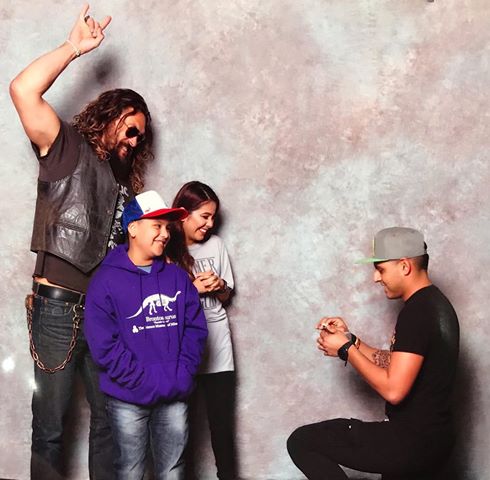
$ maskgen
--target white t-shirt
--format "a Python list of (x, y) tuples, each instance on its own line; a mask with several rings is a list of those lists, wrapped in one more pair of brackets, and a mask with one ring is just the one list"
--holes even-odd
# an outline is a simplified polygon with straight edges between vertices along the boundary
[[(199, 373), (214, 373), (234, 370), (233, 352), (228, 317), (225, 309), (216, 295), (201, 295), (201, 303), (207, 320), (208, 330), (208, 338)], [(195, 260), (193, 269), (194, 274), (211, 270), (226, 281), (229, 288), (234, 289), (234, 281), (228, 254), (223, 242), (218, 236), (212, 234), (207, 241), (202, 243), (195, 243), (189, 246), (189, 252)]]

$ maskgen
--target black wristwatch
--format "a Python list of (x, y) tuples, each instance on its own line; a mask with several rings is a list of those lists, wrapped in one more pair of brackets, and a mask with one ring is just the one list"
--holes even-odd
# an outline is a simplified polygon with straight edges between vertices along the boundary
[(338, 349), (337, 354), (340, 359), (346, 363), (343, 365), (347, 365), (348, 357), (348, 351), (351, 346), (355, 346), (356, 338), (352, 333), (351, 335), (351, 339), (343, 345)]

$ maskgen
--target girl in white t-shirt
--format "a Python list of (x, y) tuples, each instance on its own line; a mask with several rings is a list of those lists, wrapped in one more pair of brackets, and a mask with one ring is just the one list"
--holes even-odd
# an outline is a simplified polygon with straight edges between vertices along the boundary
[(196, 180), (183, 185), (174, 199), (173, 207), (184, 207), (190, 214), (185, 220), (177, 222), (172, 228), (170, 241), (166, 248), (166, 253), (169, 259), (183, 268), (189, 273), (201, 297), (201, 302), (207, 321), (209, 334), (200, 373), (197, 377), (198, 387), (203, 389), (211, 435), (211, 441), (220, 480), (231, 480), (237, 478), (234, 433), (235, 376), (232, 345), (228, 317), (223, 304), (227, 303), (234, 286), (234, 281), (227, 251), (221, 238), (211, 233), (220, 203), (216, 193), (208, 186)]

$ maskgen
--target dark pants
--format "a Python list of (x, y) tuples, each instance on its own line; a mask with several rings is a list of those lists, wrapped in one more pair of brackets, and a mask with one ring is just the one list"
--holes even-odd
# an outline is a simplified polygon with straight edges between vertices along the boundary
[(217, 468), (217, 475), (220, 480), (233, 480), (237, 478), (234, 424), (236, 379), (235, 372), (230, 371), (215, 373), (198, 375), (198, 384), (203, 390), (205, 398), (208, 420), (210, 429), (212, 446)]
[[(63, 478), (62, 443), (63, 425), (72, 395), (76, 373), (81, 373), (91, 411), (89, 442), (89, 465), (90, 479), (95, 480), (113, 479), (114, 475), (112, 466), (113, 448), (111, 432), (105, 409), (105, 396), (99, 391), (98, 371), (89, 353), (87, 344), (83, 334), (83, 317), (78, 337), (71, 361), (63, 369), (51, 374), (45, 372), (35, 365), (34, 369), (36, 386), (32, 398), (32, 433), (31, 480)], [(74, 304), (35, 296), (33, 304), (32, 319), (32, 331), (34, 343), (39, 357), (46, 367), (53, 368), (62, 362), (66, 357), (72, 335), (72, 319), (74, 311)]]
[(382, 480), (432, 480), (449, 454), (452, 442), (450, 433), (445, 431), (421, 437), (402, 435), (399, 427), (390, 422), (364, 422), (353, 419), (336, 419), (300, 427), (289, 437), (287, 446), (290, 456), (298, 468), (311, 480), (344, 480), (348, 478), (339, 465), (363, 472), (382, 473)]

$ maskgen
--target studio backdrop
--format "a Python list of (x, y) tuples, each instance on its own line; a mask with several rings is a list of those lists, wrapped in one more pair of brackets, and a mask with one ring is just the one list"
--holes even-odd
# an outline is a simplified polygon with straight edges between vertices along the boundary
[[(150, 105), (156, 138), (156, 155), (146, 182), (169, 202), (183, 183), (195, 179), (211, 185), (222, 201), (221, 234), (229, 250), (236, 281), (236, 294), (229, 309), (237, 366), (237, 439), (241, 477), (248, 480), (294, 480), (303, 478), (287, 456), (286, 439), (297, 426), (333, 417), (383, 418), (383, 401), (364, 384), (350, 367), (317, 351), (314, 324), (323, 316), (342, 315), (359, 337), (372, 344), (387, 348), (401, 303), (386, 300), (381, 288), (372, 282), (372, 267), (355, 265), (355, 260), (370, 252), (373, 233), (384, 227), (404, 224), (424, 231), (429, 246), (431, 278), (453, 302), (461, 323), (461, 354), (456, 395), (458, 442), (445, 477), (460, 480), (482, 480), (490, 474), (490, 427), (489, 346), (490, 182), (490, 2), (483, 0), (169, 0), (153, 1), (99, 0), (90, 6), (93, 17), (113, 16), (101, 48), (72, 62), (45, 97), (66, 121), (102, 91), (122, 86), (140, 92)], [(0, 5), (1, 200), (0, 365), (0, 477), (25, 480), (29, 474), (33, 365), (29, 353), (23, 297), (29, 292), (35, 257), (29, 250), (36, 193), (37, 163), (8, 95), (8, 83), (28, 62), (65, 41), (82, 4), (66, 0), (18, 0)], [(81, 386), (74, 399), (69, 457), (70, 479), (87, 479), (88, 409)], [(202, 437), (196, 446), (199, 479), (214, 479), (213, 459), (203, 419), (199, 422)]]

